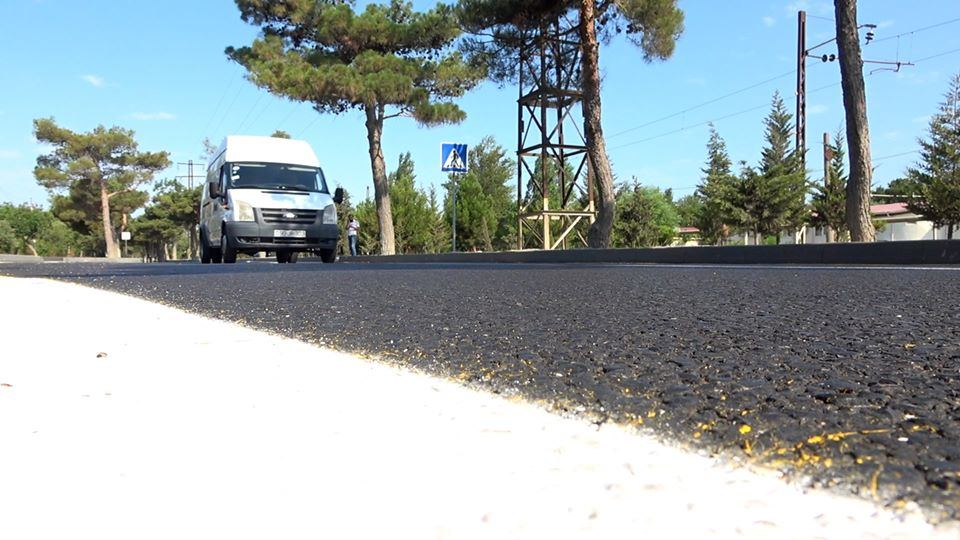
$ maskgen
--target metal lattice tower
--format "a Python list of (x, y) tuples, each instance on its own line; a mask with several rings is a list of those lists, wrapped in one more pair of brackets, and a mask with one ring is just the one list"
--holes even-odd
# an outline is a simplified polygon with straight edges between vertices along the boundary
[(545, 21), (537, 28), (526, 31), (520, 47), (518, 117), (518, 248), (565, 249), (572, 242), (586, 246), (586, 232), (596, 216), (592, 182), (588, 181), (588, 164), (585, 140), (582, 129), (580, 61), (580, 45), (578, 25), (564, 17), (549, 21)]

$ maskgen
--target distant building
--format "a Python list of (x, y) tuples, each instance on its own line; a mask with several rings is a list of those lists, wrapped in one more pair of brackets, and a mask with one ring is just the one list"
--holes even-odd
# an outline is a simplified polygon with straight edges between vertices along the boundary
[[(876, 241), (942, 240), (947, 238), (947, 227), (935, 228), (932, 222), (909, 210), (905, 202), (871, 205), (871, 213), (874, 219), (879, 225), (876, 237)], [(818, 244), (827, 243), (826, 228), (806, 225), (794, 233), (781, 233), (780, 244)], [(699, 229), (695, 227), (679, 227), (672, 246), (693, 246), (700, 245)], [(744, 244), (744, 234), (734, 233), (725, 241), (727, 245)]]
[[(898, 202), (894, 203), (871, 205), (871, 214), (874, 220), (879, 224), (876, 239), (878, 241), (937, 240), (947, 238), (947, 227), (936, 228), (931, 221), (925, 220), (923, 216), (912, 212), (907, 208), (907, 203)], [(815, 244), (826, 243), (826, 230), (822, 227), (815, 227), (807, 225), (795, 234), (785, 233), (781, 235), (780, 243), (784, 244), (799, 243)]]

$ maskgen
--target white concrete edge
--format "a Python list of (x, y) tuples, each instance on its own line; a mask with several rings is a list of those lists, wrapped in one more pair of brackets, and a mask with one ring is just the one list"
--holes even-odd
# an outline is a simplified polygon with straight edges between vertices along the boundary
[[(866, 501), (787, 484), (776, 477), (702, 457), (614, 425), (596, 427), (581, 420), (562, 418), (533, 405), (471, 390), (457, 384), (114, 293), (48, 280), (0, 278), (0, 325), (6, 337), (0, 363), (0, 515), (4, 538), (611, 538), (615, 537), (786, 538), (960, 538), (958, 524), (932, 526), (914, 509), (897, 515)], [(109, 320), (107, 333), (97, 327), (100, 320)]]

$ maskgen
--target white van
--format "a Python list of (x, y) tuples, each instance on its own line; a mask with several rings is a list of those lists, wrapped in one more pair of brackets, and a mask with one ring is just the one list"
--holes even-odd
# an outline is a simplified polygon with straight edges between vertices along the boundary
[(340, 187), (331, 195), (317, 157), (306, 141), (254, 136), (227, 136), (209, 163), (200, 203), (200, 242), (202, 263), (235, 263), (238, 253), (274, 252), (278, 263), (294, 263), (299, 252), (315, 252), (327, 263), (335, 262), (338, 234), (336, 205), (342, 202), (343, 192)]

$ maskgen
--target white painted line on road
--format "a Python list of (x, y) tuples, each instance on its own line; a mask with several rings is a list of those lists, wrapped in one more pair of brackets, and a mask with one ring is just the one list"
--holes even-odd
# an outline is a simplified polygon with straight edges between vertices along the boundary
[(957, 538), (957, 526), (932, 527), (911, 510), (901, 518), (866, 501), (792, 487), (771, 474), (758, 474), (681, 450), (612, 425), (598, 429), (582, 421), (561, 418), (536, 407), (463, 388), (455, 384), (117, 294), (46, 280), (0, 278), (0, 324), (5, 338), (0, 363), (0, 536), (5, 539), (362, 538), (458, 539), (707, 538)]
[(861, 271), (865, 270), (928, 271), (960, 271), (960, 266), (911, 266), (907, 265), (901, 266), (869, 266), (825, 265), (755, 264), (673, 264), (651, 263), (596, 263), (603, 266), (618, 267), (676, 268), (723, 269), (753, 270), (759, 269), (788, 270), (806, 270), (847, 271), (852, 270)]

